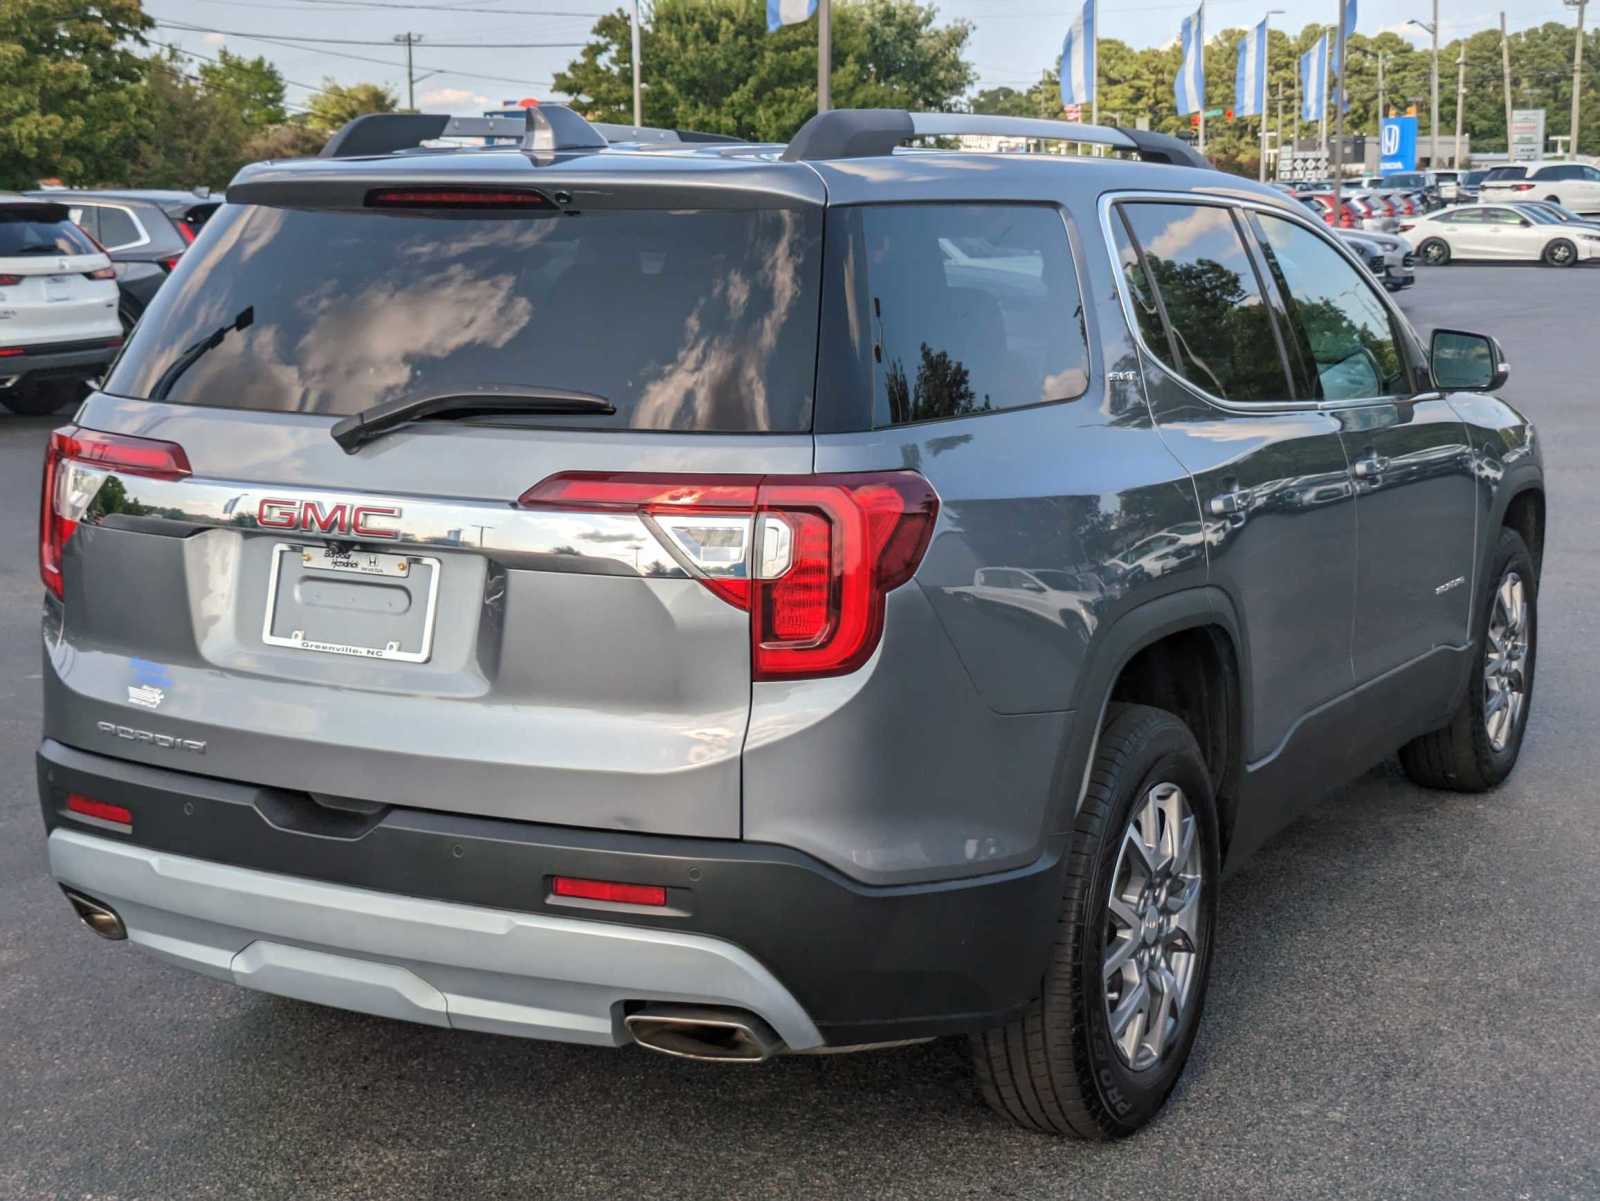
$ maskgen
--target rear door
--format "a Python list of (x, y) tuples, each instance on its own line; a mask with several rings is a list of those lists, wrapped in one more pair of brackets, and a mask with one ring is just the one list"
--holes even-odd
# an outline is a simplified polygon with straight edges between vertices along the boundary
[[(793, 186), (738, 188), (754, 171), (724, 173), (714, 194), (679, 185), (666, 208), (630, 190), (622, 207), (607, 207), (594, 170), (583, 182), (597, 197), (578, 214), (530, 199), (524, 207), (437, 207), (426, 195), (387, 211), (355, 207), (225, 206), (145, 314), (117, 368), (80, 418), (87, 427), (180, 445), (191, 473), (179, 479), (71, 466), (57, 497), (94, 496), (63, 550), (61, 629), (47, 674), (47, 735), (78, 747), (319, 796), (613, 829), (723, 837), (740, 835), (739, 756), (750, 707), (750, 615), (729, 600), (743, 580), (749, 517), (719, 510), (719, 489), (768, 473), (808, 473), (822, 228), (821, 187), (805, 168), (781, 169)], [(330, 436), (335, 422), (379, 404), (421, 396), (488, 395), (508, 389), (599, 398), (610, 408), (415, 423), (348, 453)], [(669, 473), (717, 477), (689, 490), (634, 480), (620, 497), (613, 473)], [(642, 488), (663, 503), (647, 516), (632, 501)]]
[[(1358, 683), (1420, 661), (1438, 648), (1465, 646), (1472, 588), (1475, 478), (1464, 426), (1443, 396), (1431, 390), (1420, 370), (1419, 355), (1376, 288), (1324, 238), (1300, 222), (1262, 212), (1257, 219), (1269, 265), (1279, 289), (1288, 297), (1289, 329), (1300, 351), (1295, 360), (1306, 367), (1303, 387), (1338, 416), (1355, 483), (1359, 529), (1352, 659)], [(1454, 682), (1441, 672), (1441, 684)]]

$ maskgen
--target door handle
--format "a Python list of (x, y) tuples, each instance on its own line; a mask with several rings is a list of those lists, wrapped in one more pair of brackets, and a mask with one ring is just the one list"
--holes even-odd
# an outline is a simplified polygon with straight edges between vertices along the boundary
[(1244, 512), (1249, 495), (1243, 490), (1233, 490), (1213, 495), (1208, 504), (1209, 511), (1215, 516), (1227, 516)]
[(1390, 459), (1378, 455), (1373, 451), (1369, 451), (1364, 457), (1356, 461), (1352, 466), (1352, 474), (1359, 479), (1369, 480), (1378, 478), (1390, 465)]

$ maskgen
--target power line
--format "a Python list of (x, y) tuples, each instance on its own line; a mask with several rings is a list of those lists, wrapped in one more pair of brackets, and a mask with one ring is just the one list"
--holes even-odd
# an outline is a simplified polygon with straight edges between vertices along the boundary
[[(565, 49), (580, 48), (587, 44), (583, 42), (549, 43), (438, 42), (429, 44), (443, 48), (489, 49), (494, 50), (517, 49)], [(278, 41), (293, 43), (366, 46), (382, 46), (392, 44), (392, 40), (381, 40), (313, 37), (298, 35), (273, 35)], [(260, 36), (252, 33), (158, 20), (154, 23), (159, 27), (185, 32), (205, 33), (248, 38)]]
[(253, 7), (269, 7), (309, 11), (326, 6), (338, 9), (370, 9), (527, 16), (596, 19), (607, 14), (594, 11), (559, 11), (458, 6), (443, 4), (415, 3), (400, 3), (393, 0), (300, 0), (295, 4), (267, 5), (255, 0)]
[[(153, 38), (147, 40), (153, 45), (174, 51), (185, 56), (217, 65), (223, 65), (220, 59), (187, 49), (172, 43), (162, 42)], [(299, 87), (311, 91), (321, 91), (321, 85), (312, 85), (283, 77), (280, 72), (279, 78), (287, 85)]]

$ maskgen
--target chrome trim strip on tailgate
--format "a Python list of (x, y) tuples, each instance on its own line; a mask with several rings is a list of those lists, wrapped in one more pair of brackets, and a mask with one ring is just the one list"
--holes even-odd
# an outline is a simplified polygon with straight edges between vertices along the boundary
[[(358, 544), (380, 550), (430, 548), (479, 552), (507, 567), (568, 573), (681, 578), (690, 576), (636, 514), (521, 510), (505, 500), (439, 499), (252, 484), (194, 477), (172, 480), (109, 471), (81, 462), (71, 463), (73, 485), (95, 495), (81, 521), (89, 524), (177, 538), (217, 528), (313, 541)], [(114, 477), (117, 487), (104, 486)]]

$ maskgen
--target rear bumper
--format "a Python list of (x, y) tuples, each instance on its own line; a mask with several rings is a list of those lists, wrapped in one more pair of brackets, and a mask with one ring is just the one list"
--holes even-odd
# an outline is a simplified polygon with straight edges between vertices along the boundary
[[(863, 886), (801, 852), (768, 844), (614, 833), (471, 817), (397, 807), (362, 813), (330, 808), (307, 796), (93, 755), (46, 740), (37, 755), (41, 802), (56, 878), (117, 909), (135, 942), (175, 962), (246, 985), (346, 1007), (453, 1026), (575, 1041), (620, 1043), (622, 1009), (628, 1002), (681, 1001), (735, 1005), (765, 1018), (792, 1048), (885, 1041), (978, 1030), (1013, 1015), (1037, 994), (1058, 913), (1060, 848), (1022, 869), (955, 881), (881, 887)], [(555, 874), (664, 886), (668, 907), (619, 909), (552, 897), (549, 880)], [(132, 834), (104, 828), (66, 813), (69, 791), (125, 806), (134, 814)]]
[(0, 381), (8, 381), (12, 385), (31, 378), (90, 378), (98, 375), (115, 357), (121, 347), (108, 345), (90, 346), (75, 345), (77, 349), (52, 349), (49, 343), (27, 348), (24, 354), (0, 358)]

